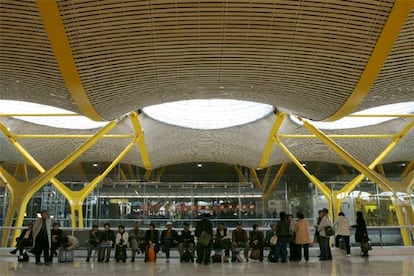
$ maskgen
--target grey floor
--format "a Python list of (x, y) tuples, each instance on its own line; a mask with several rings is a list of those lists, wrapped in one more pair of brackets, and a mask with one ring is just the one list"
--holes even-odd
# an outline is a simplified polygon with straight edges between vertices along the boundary
[(303, 262), (273, 263), (252, 261), (245, 263), (229, 263), (205, 265), (180, 263), (178, 257), (172, 257), (169, 264), (160, 252), (156, 263), (144, 263), (141, 256), (136, 262), (117, 263), (113, 261), (106, 263), (100, 263), (93, 261), (86, 263), (85, 258), (76, 257), (73, 263), (54, 263), (49, 266), (35, 265), (33, 258), (27, 263), (18, 263), (15, 256), (8, 254), (11, 249), (5, 248), (0, 249), (0, 276), (27, 275), (53, 275), (57, 276), (64, 275), (115, 275), (119, 276), (130, 275), (154, 275), (173, 276), (178, 275), (182, 276), (191, 275), (213, 275), (217, 276), (222, 275), (291, 275), (295, 276), (316, 275), (407, 275), (414, 276), (414, 247), (375, 247), (368, 258), (360, 258), (358, 249), (353, 247), (351, 257), (346, 257), (341, 250), (333, 249), (333, 261), (318, 261), (316, 248), (311, 248), (311, 257), (309, 263)]

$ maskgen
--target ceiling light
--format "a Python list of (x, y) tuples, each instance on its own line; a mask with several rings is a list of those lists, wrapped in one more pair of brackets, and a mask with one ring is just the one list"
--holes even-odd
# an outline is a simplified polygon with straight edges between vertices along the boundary
[(197, 167), (201, 168), (203, 166), (200, 162), (199, 164), (198, 162)]
[(273, 112), (274, 108), (270, 105), (253, 102), (234, 100), (211, 99), (207, 100), (193, 100), (173, 102), (146, 107), (142, 111), (153, 119), (169, 124), (188, 128), (209, 130), (210, 129), (219, 129), (246, 124), (257, 120), (263, 118)]

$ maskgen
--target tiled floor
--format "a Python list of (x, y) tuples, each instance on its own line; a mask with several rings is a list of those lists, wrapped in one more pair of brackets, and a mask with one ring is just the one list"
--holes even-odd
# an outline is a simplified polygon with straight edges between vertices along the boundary
[(27, 275), (52, 275), (56, 276), (67, 275), (101, 275), (115, 275), (119, 276), (130, 275), (154, 275), (173, 276), (178, 275), (182, 276), (193, 275), (201, 276), (206, 275), (228, 275), (275, 275), (279, 276), (286, 275), (296, 276), (315, 275), (399, 275), (410, 276), (414, 275), (414, 247), (385, 247), (383, 248), (374, 248), (369, 258), (361, 258), (358, 254), (359, 250), (355, 248), (354, 252), (351, 257), (346, 257), (340, 252), (333, 249), (334, 260), (320, 262), (316, 256), (316, 250), (311, 251), (311, 260), (307, 263), (274, 263), (250, 261), (249, 263), (235, 263), (213, 264), (207, 266), (195, 264), (180, 264), (177, 258), (173, 258), (167, 264), (161, 253), (156, 263), (144, 263), (141, 257), (134, 263), (117, 263), (113, 261), (106, 263), (98, 263), (94, 260), (87, 264), (83, 258), (76, 258), (73, 263), (55, 263), (49, 266), (35, 265), (32, 258), (30, 263), (17, 263), (15, 257), (8, 254), (9, 249), (0, 249), (0, 276)]

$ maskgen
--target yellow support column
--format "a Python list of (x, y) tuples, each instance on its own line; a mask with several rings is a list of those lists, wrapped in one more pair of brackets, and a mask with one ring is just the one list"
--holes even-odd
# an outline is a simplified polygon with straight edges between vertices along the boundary
[[(414, 122), (410, 122), (397, 134), (394, 137), (392, 141), (388, 145), (378, 156), (368, 167), (370, 169), (374, 169), (377, 165), (381, 163), (384, 158), (395, 148), (403, 137), (405, 137), (414, 126)], [(340, 188), (340, 193), (344, 193), (344, 197), (352, 191), (365, 177), (365, 175), (361, 173), (353, 179), (341, 189)]]
[(401, 226), (400, 231), (401, 231), (401, 235), (403, 240), (404, 246), (411, 246), (412, 244), (411, 238), (410, 236), (409, 229), (405, 226), (407, 226), (407, 224), (402, 211), (402, 206), (399, 205), (399, 202), (394, 202), (397, 204), (394, 204), (395, 209), (399, 226)]
[(132, 112), (129, 114), (135, 133), (138, 138), (137, 142), (139, 151), (144, 167), (147, 171), (151, 171), (152, 170), (147, 148), (146, 145), (143, 131), (138, 117), (138, 113), (136, 112)]
[(288, 163), (282, 163), (279, 169), (272, 182), (269, 186), (267, 190), (264, 194), (263, 199), (265, 206), (267, 206), (270, 196), (274, 191), (277, 187), (285, 171), (288, 166)]
[(324, 143), (342, 158), (346, 161), (356, 169), (367, 177), (372, 181), (377, 184), (386, 187), (390, 187), (390, 186), (387, 180), (379, 174), (373, 170), (366, 166), (361, 162), (355, 158), (344, 149), (341, 147), (330, 138), (321, 131), (307, 121), (303, 121), (304, 127), (320, 139)]
[(265, 146), (261, 160), (258, 166), (259, 170), (265, 168), (268, 162), (271, 153), (275, 143), (274, 139), (275, 135), (279, 132), (280, 127), (281, 127), (284, 120), (287, 115), (286, 113), (282, 113), (278, 112), (276, 115), (276, 118), (268, 138), (268, 140)]

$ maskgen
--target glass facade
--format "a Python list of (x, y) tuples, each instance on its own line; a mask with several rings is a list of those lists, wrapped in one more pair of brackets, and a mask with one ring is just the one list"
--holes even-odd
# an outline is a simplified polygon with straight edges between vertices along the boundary
[[(223, 221), (227, 227), (234, 227), (237, 221), (242, 221), (244, 226), (249, 229), (256, 223), (265, 230), (278, 220), (280, 210), (295, 215), (299, 212), (304, 213), (306, 219), (313, 225), (318, 211), (323, 208), (329, 208), (327, 199), (314, 185), (301, 176), (297, 175), (285, 175), (268, 198), (263, 196), (263, 191), (257, 188), (253, 182), (161, 182), (123, 181), (103, 182), (89, 195), (83, 205), (84, 223), (85, 228), (89, 228), (94, 224), (102, 225), (107, 222), (115, 226), (123, 223), (126, 227), (131, 227), (135, 221), (139, 221), (145, 228), (150, 222), (162, 228), (167, 221), (173, 221), (175, 227), (182, 227), (183, 222), (190, 222), (194, 228), (196, 222), (204, 213), (212, 213), (214, 226)], [(365, 180), (343, 199), (340, 209), (349, 219), (351, 224), (355, 224), (355, 211), (362, 211), (368, 226), (372, 243), (378, 245), (403, 245), (400, 220), (408, 221), (406, 209), (402, 208), (402, 216), (398, 218), (396, 210), (396, 204), (412, 208), (414, 201), (414, 194), (399, 193), (396, 198), (390, 194), (381, 190), (377, 185)], [(45, 185), (30, 201), (26, 209), (25, 223), (35, 219), (39, 211), (46, 209), (62, 227), (70, 227), (71, 215), (69, 203), (52, 185)], [(4, 187), (0, 191), (1, 217), (1, 223), (3, 226), (8, 202), (8, 194)], [(321, 176), (328, 187), (336, 191), (347, 184), (349, 180), (343, 180), (327, 181), (328, 177)], [(79, 190), (87, 184), (78, 182), (69, 182), (65, 184), (73, 190)]]

